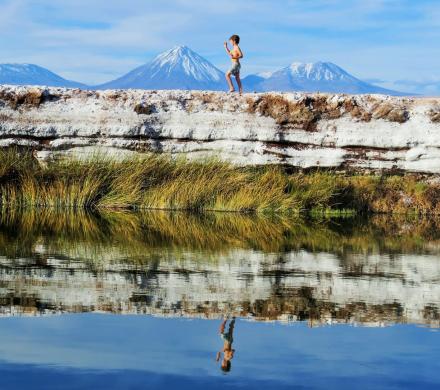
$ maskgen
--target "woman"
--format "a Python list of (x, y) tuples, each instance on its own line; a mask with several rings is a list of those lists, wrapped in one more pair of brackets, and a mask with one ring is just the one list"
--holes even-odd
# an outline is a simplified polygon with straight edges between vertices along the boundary
[(229, 56), (231, 57), (232, 63), (231, 69), (226, 73), (226, 77), (228, 84), (230, 93), (235, 92), (234, 86), (232, 82), (231, 75), (235, 76), (238, 85), (240, 96), (243, 91), (240, 76), (240, 70), (241, 68), (240, 59), (243, 58), (243, 54), (239, 46), (240, 38), (238, 35), (232, 35), (229, 40), (233, 47), (232, 50), (229, 50), (228, 44), (226, 41), (224, 44), (225, 49)]

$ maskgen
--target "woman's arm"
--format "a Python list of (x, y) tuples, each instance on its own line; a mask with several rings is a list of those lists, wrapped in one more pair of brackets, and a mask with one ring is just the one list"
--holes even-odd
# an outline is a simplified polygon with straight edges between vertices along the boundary
[(224, 42), (224, 46), (225, 50), (230, 57), (232, 58), (232, 55), (230, 50), (229, 49), (227, 42)]

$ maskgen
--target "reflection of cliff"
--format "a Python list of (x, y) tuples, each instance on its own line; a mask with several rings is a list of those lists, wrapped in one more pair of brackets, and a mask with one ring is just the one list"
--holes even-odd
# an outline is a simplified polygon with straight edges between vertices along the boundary
[[(104, 219), (94, 225), (84, 216), (80, 219), (91, 228), (88, 241), (67, 223), (57, 234), (48, 223), (63, 222), (59, 217), (48, 221), (34, 216), (34, 229), (26, 232), (27, 241), (14, 228), (24, 217), (4, 224), (0, 231), (0, 301), (2, 314), (43, 314), (55, 312), (105, 311), (120, 313), (146, 313), (165, 315), (218, 317), (226, 313), (266, 320), (309, 320), (319, 322), (351, 322), (371, 324), (406, 322), (439, 326), (440, 264), (434, 240), (424, 239), (410, 228), (404, 241), (399, 248), (397, 238), (381, 234), (382, 221), (366, 224), (357, 224), (359, 230), (348, 228), (337, 231), (326, 224), (316, 226), (297, 222), (289, 228), (284, 226), (291, 234), (277, 250), (258, 248), (257, 234), (252, 242), (244, 233), (250, 234), (255, 224), (264, 232), (264, 221), (245, 218), (234, 224), (232, 215), (220, 224), (241, 231), (234, 244), (225, 228), (224, 245), (206, 239), (214, 225), (213, 221), (199, 220), (200, 226), (188, 215), (186, 221), (187, 230), (198, 228), (199, 244), (192, 247), (184, 244), (183, 236), (192, 234), (182, 229), (181, 242), (166, 231), (170, 226), (161, 226), (161, 222), (169, 222), (170, 215), (162, 214), (163, 219), (144, 219), (144, 228), (149, 227), (147, 236), (142, 234), (125, 246), (123, 240), (107, 234)], [(332, 237), (334, 250), (313, 247), (319, 242), (329, 247), (324, 237)], [(406, 250), (413, 234), (418, 238), (418, 245)], [(383, 241), (389, 238), (394, 244), (392, 248), (383, 248)], [(118, 223), (119, 231), (129, 230), (129, 224)], [(104, 228), (106, 240), (98, 234)], [(79, 223), (78, 219), (72, 218), (71, 223)], [(389, 220), (387, 226), (395, 226)], [(366, 242), (360, 245), (361, 238)]]
[[(292, 320), (312, 318), (321, 321), (350, 321), (371, 323), (404, 322), (438, 325), (439, 315), (437, 306), (440, 289), (436, 275), (440, 275), (440, 262), (435, 256), (354, 256), (351, 262), (344, 267), (335, 255), (324, 253), (312, 254), (305, 251), (282, 254), (266, 254), (245, 250), (232, 250), (213, 261), (203, 261), (202, 257), (189, 252), (175, 260), (171, 251), (146, 264), (136, 265), (114, 262), (102, 265), (97, 271), (81, 262), (48, 255), (45, 260), (18, 259), (14, 261), (2, 258), (0, 269), (1, 310), (5, 314), (90, 311), (94, 310), (124, 313), (148, 313), (164, 315), (203, 316), (213, 317), (228, 313), (260, 319), (279, 319)], [(351, 266), (359, 268), (362, 263), (362, 272), (350, 272)], [(44, 252), (44, 247), (39, 247), (37, 251)]]

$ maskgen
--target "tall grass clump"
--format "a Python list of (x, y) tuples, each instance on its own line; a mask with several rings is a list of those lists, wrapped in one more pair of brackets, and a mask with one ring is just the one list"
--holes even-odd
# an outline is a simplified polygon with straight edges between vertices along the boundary
[(28, 151), (14, 149), (4, 150), (0, 151), (0, 207), (5, 208), (42, 208), (139, 209), (159, 209), (205, 211), (209, 210), (224, 211), (253, 212), (272, 214), (295, 214), (306, 211), (317, 215), (336, 214), (343, 215), (355, 212), (440, 214), (440, 185), (414, 175), (392, 176), (368, 175), (343, 175), (324, 170), (306, 173), (290, 172), (280, 166), (250, 167), (240, 167), (216, 160), (193, 161), (156, 154), (141, 155), (123, 159), (113, 159), (98, 154), (85, 159), (61, 158), (41, 163)]

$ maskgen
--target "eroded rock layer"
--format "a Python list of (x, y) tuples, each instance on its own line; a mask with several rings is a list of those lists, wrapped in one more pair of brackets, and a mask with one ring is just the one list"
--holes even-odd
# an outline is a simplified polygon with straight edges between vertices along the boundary
[(132, 153), (157, 152), (194, 157), (213, 156), (240, 164), (285, 164), (301, 168), (318, 167), (332, 167), (345, 169), (396, 170), (416, 172), (440, 173), (440, 99), (401, 98), (377, 95), (338, 95), (291, 93), (246, 94), (242, 96), (211, 92), (122, 90), (100, 91), (84, 91), (76, 89), (0, 86), (0, 146), (18, 145), (34, 148), (41, 159), (58, 154), (88, 154), (99, 150), (105, 153), (128, 151)]

